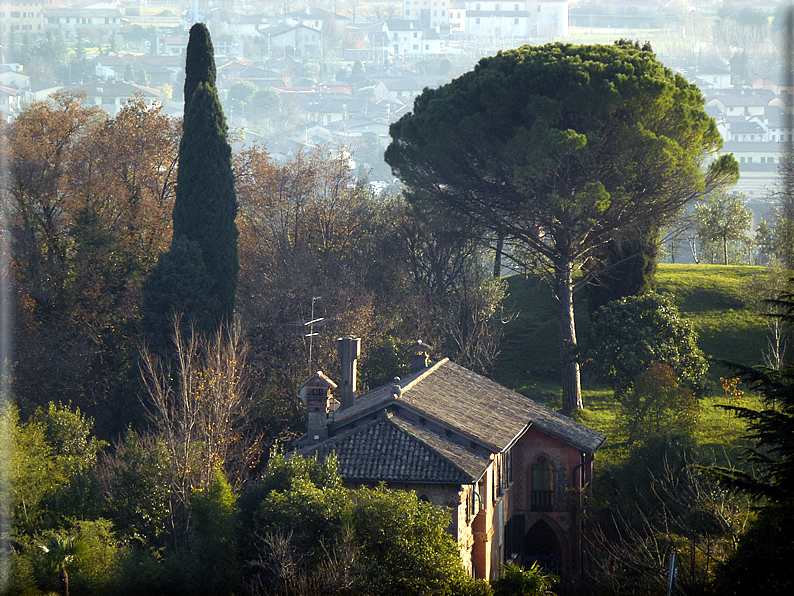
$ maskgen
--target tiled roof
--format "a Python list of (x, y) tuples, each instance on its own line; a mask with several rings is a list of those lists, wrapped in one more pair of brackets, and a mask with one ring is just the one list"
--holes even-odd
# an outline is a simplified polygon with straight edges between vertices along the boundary
[(337, 455), (340, 475), (348, 482), (381, 482), (440, 483), (472, 483), (478, 479), (490, 463), (490, 458), (476, 456), (462, 447), (393, 415), (389, 415), (310, 447), (299, 450), (297, 454), (316, 453), (321, 460), (334, 451)]
[(732, 122), (729, 127), (731, 134), (758, 134), (764, 132), (763, 127), (756, 122), (746, 121), (742, 121), (740, 122)]
[(499, 451), (509, 446), (527, 426), (531, 425), (568, 443), (592, 452), (598, 449), (605, 439), (603, 435), (524, 396), (448, 360), (443, 360), (431, 368), (433, 374), (422, 377), (418, 382), (405, 388), (399, 400), (407, 404)]
[(472, 481), (479, 479), (490, 464), (490, 456), (479, 455), (425, 428), (416, 425), (398, 416), (393, 416), (392, 420), (406, 432), (412, 435), (465, 472)]
[(402, 379), (399, 397), (393, 393), (391, 384), (376, 388), (362, 395), (352, 407), (337, 412), (334, 427), (343, 427), (345, 422), (392, 403), (399, 403), (448, 427), (498, 452), (508, 447), (528, 426), (532, 426), (569, 444), (591, 453), (596, 451), (605, 440), (605, 436), (524, 396), (448, 360), (444, 359), (426, 369)]

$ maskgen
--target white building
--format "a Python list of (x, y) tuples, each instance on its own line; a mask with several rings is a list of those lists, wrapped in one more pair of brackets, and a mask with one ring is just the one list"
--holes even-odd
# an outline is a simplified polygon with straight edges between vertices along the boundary
[(419, 21), (424, 29), (448, 26), (450, 22), (450, 0), (403, 0), (403, 18), (407, 20)]
[(44, 31), (57, 31), (69, 38), (73, 39), (79, 36), (79, 32), (83, 30), (93, 30), (108, 34), (118, 33), (121, 29), (123, 16), (119, 8), (52, 8), (43, 10), (44, 22)]
[(98, 106), (113, 116), (117, 115), (130, 99), (135, 95), (140, 95), (150, 104), (160, 100), (160, 91), (127, 82), (99, 81), (76, 86), (69, 90), (83, 96), (81, 103), (84, 107)]
[(0, 34), (5, 33), (18, 32), (22, 33), (29, 32), (38, 32), (42, 31), (42, 15), (45, 5), (45, 0), (0, 0)]
[(20, 93), (15, 89), (0, 86), (0, 119), (7, 123), (13, 122), (20, 110)]
[(382, 31), (387, 37), (393, 54), (407, 56), (437, 55), (446, 53), (446, 42), (436, 29), (424, 29), (418, 21), (397, 19), (385, 22), (382, 27)]
[(313, 58), (318, 58), (322, 56), (321, 42), (322, 32), (303, 25), (291, 25), (287, 23), (282, 23), (277, 25), (260, 30), (259, 34), (264, 36), (268, 57)]
[(547, 41), (566, 37), (568, 33), (568, 9), (570, 0), (526, 0), (516, 1), (474, 0), (452, 0), (449, 11), (450, 33), (465, 34), (472, 37), (489, 38), (508, 38), (526, 42), (535, 41)]

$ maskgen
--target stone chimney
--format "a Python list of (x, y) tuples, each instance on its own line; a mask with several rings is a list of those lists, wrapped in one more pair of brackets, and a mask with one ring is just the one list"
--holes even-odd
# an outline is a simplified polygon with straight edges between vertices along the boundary
[(304, 399), (307, 406), (307, 435), (310, 442), (320, 441), (328, 437), (328, 425), (329, 413), (334, 410), (335, 401), (332, 392), (338, 386), (320, 370), (304, 383), (300, 390), (300, 396)]
[(340, 410), (350, 407), (354, 405), (357, 388), (357, 360), (360, 355), (360, 347), (361, 339), (350, 336), (338, 338), (337, 343), (338, 355), (341, 363), (341, 373)]
[(428, 345), (423, 343), (421, 340), (418, 340), (407, 348), (410, 354), (410, 367), (411, 373), (415, 373), (425, 369), (428, 365), (428, 357), (429, 353), (432, 348)]

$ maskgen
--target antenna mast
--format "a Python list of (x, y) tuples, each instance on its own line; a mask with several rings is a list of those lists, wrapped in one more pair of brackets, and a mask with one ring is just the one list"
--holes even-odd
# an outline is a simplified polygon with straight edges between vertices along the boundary
[(325, 317), (315, 318), (314, 314), (315, 308), (315, 302), (321, 298), (320, 296), (312, 297), (311, 315), (310, 320), (303, 323), (304, 327), (309, 326), (309, 333), (303, 336), (309, 338), (309, 348), (307, 365), (308, 367), (308, 376), (311, 377), (312, 373), (312, 359), (313, 337), (317, 335), (314, 331), (314, 325), (325, 320)]

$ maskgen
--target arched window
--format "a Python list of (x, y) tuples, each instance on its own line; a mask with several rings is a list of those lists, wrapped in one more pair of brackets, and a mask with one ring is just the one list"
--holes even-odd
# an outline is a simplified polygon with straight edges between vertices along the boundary
[(541, 456), (532, 467), (531, 496), (531, 511), (552, 511), (554, 504), (553, 493), (554, 495), (554, 479), (553, 466), (545, 457)]

